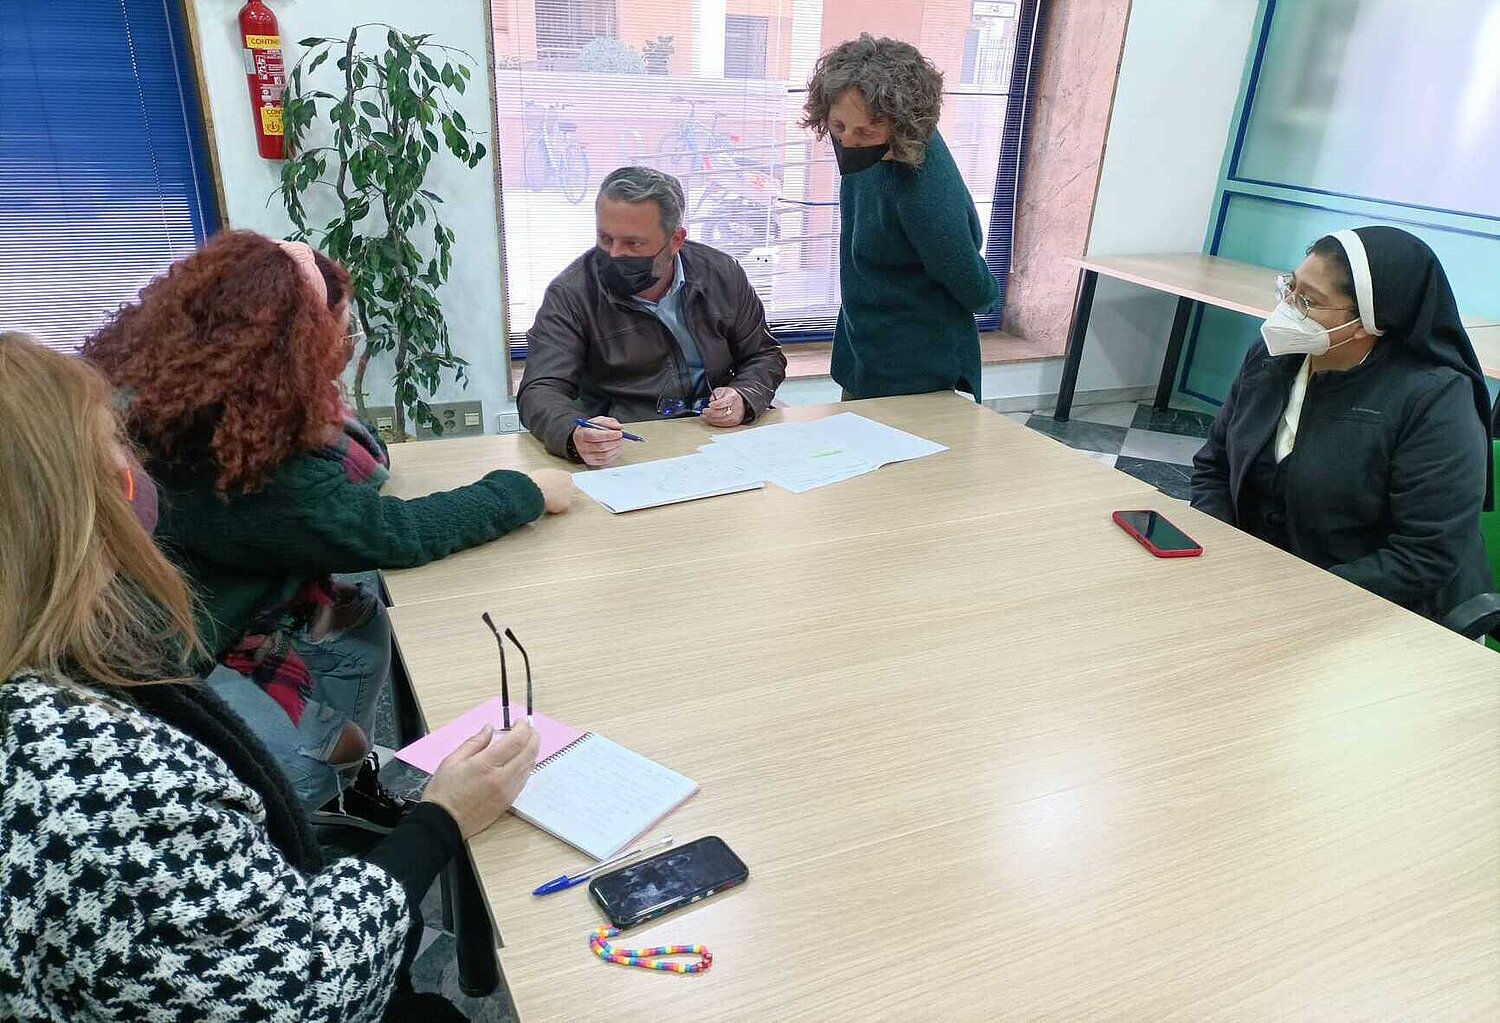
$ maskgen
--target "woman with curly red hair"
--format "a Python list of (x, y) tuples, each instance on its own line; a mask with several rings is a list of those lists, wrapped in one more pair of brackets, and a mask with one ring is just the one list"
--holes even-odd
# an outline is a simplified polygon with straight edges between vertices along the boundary
[(378, 694), (389, 672), (390, 629), (378, 597), (367, 588), (336, 583), (331, 574), (413, 567), (492, 540), (544, 514), (566, 511), (572, 491), (567, 474), (495, 471), (472, 485), (410, 501), (380, 495), (386, 460), (378, 440), (347, 413), (338, 379), (353, 350), (347, 338), (350, 289), (347, 271), (302, 243), (281, 243), (251, 232), (225, 232), (154, 280), (86, 343), (82, 353), (118, 390), (127, 423), (161, 492), (157, 540), (191, 578), (201, 599), (199, 631), (218, 663), (206, 680), (266, 742), (306, 805), (342, 822), (390, 828), (406, 806), (379, 785), (369, 740)]

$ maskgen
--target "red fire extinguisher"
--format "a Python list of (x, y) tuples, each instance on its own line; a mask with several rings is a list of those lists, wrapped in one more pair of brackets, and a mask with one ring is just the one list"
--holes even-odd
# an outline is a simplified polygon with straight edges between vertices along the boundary
[(282, 95), (285, 87), (285, 69), (277, 19), (261, 0), (249, 0), (239, 12), (239, 24), (247, 79), (260, 156), (267, 159), (280, 160), (284, 155)]

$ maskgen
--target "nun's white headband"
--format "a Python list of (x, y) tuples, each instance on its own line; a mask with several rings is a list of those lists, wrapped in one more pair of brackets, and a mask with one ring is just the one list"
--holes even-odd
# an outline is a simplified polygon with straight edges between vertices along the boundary
[(1380, 336), (1384, 332), (1377, 328), (1373, 294), (1373, 286), (1366, 251), (1357, 232), (1351, 229), (1334, 232), (1331, 236), (1340, 242), (1346, 254), (1352, 273), (1358, 311), (1364, 330), (1372, 336)]

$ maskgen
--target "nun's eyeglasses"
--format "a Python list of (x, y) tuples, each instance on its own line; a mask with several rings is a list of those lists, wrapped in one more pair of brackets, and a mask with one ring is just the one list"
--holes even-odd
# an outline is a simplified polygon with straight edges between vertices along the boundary
[(1277, 274), (1275, 281), (1277, 299), (1287, 305), (1300, 319), (1307, 319), (1310, 309), (1353, 309), (1354, 307), (1348, 304), (1334, 305), (1317, 305), (1309, 302), (1305, 296), (1293, 289), (1294, 277), (1290, 274)]

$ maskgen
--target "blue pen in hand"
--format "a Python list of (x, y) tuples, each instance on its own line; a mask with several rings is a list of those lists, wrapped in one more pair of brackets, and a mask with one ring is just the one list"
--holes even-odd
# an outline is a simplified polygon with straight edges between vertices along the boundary
[(658, 842), (616, 855), (597, 864), (575, 875), (563, 875), (544, 883), (533, 891), (533, 896), (541, 896), (564, 890), (585, 882), (597, 873), (620, 864), (649, 851), (653, 851), (670, 846), (673, 842), (673, 836), (667, 836)]
[[(614, 428), (597, 424), (583, 418), (576, 418), (574, 421), (576, 426), (596, 430), (610, 430)], [(645, 442), (645, 438), (628, 432), (620, 431), (625, 440), (637, 442)]]

